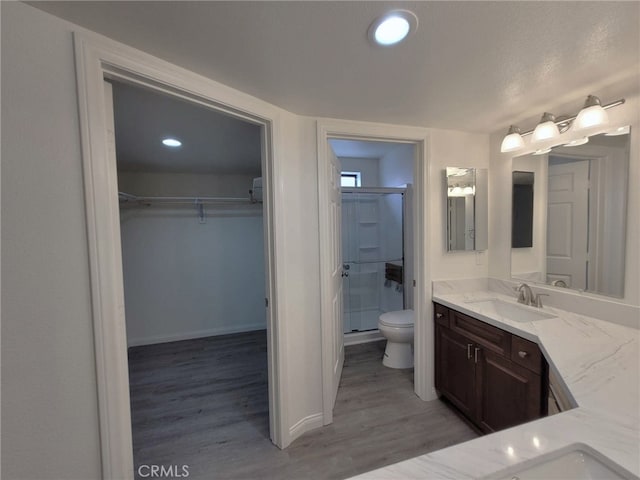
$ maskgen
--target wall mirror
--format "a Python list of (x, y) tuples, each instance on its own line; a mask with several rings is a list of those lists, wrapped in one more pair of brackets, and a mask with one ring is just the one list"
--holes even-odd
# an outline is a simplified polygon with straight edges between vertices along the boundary
[(515, 279), (546, 284), (621, 298), (624, 294), (627, 199), (629, 168), (630, 128), (626, 127), (607, 133), (591, 136), (578, 146), (559, 146), (542, 155), (532, 154), (513, 158), (512, 238), (511, 275)]
[(488, 206), (487, 169), (456, 167), (447, 167), (445, 171), (446, 189), (447, 224), (447, 251), (463, 251), (486, 250), (488, 238)]

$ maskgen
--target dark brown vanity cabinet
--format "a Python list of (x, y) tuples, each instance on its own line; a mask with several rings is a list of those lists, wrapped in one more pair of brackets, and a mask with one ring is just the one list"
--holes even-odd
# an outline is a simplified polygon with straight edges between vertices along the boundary
[(545, 360), (536, 344), (498, 328), (441, 305), (435, 304), (435, 323), (436, 327), (435, 352), (436, 389), (484, 432), (493, 432), (544, 416), (547, 409), (547, 369)]

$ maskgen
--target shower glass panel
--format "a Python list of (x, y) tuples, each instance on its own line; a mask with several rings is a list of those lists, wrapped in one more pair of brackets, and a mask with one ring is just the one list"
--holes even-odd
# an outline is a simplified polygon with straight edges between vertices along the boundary
[(385, 312), (404, 309), (403, 263), (404, 189), (387, 189), (383, 192), (369, 191), (374, 189), (359, 188), (357, 192), (350, 190), (342, 192), (342, 227), (344, 270), (349, 275), (344, 278), (344, 332), (347, 333), (377, 329), (378, 316)]

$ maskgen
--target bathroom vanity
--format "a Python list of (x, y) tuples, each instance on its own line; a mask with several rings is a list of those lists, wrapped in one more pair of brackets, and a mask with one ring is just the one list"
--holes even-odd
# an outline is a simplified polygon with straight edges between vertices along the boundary
[(539, 418), (547, 414), (548, 383), (547, 364), (537, 344), (443, 305), (436, 303), (434, 307), (435, 323), (435, 384), (438, 391), (482, 432), (489, 433)]
[[(552, 292), (555, 303), (584, 309), (583, 314), (548, 305), (541, 309), (518, 304), (513, 289), (516, 283), (493, 279), (471, 279), (467, 280), (433, 282), (434, 311), (435, 379), (438, 392), (469, 418), (485, 436), (360, 475), (357, 479), (426, 478), (469, 479), (488, 478), (512, 478), (514, 472), (503, 469), (531, 467), (528, 462), (549, 460), (549, 456), (576, 450), (593, 449), (610, 461), (630, 472), (631, 476), (613, 478), (636, 478), (640, 473), (640, 450), (638, 443), (640, 432), (640, 333), (636, 326), (618, 324), (603, 319), (638, 318), (638, 307), (593, 299), (564, 289)], [(549, 376), (565, 396), (562, 411), (557, 414), (545, 415), (545, 407), (552, 413), (552, 401), (544, 402)]]

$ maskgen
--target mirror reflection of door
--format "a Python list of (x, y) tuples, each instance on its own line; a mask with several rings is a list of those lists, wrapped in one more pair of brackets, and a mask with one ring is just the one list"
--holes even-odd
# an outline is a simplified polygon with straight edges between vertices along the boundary
[(547, 282), (562, 280), (569, 288), (582, 289), (587, 289), (589, 213), (589, 161), (549, 156), (548, 177), (547, 244)]

